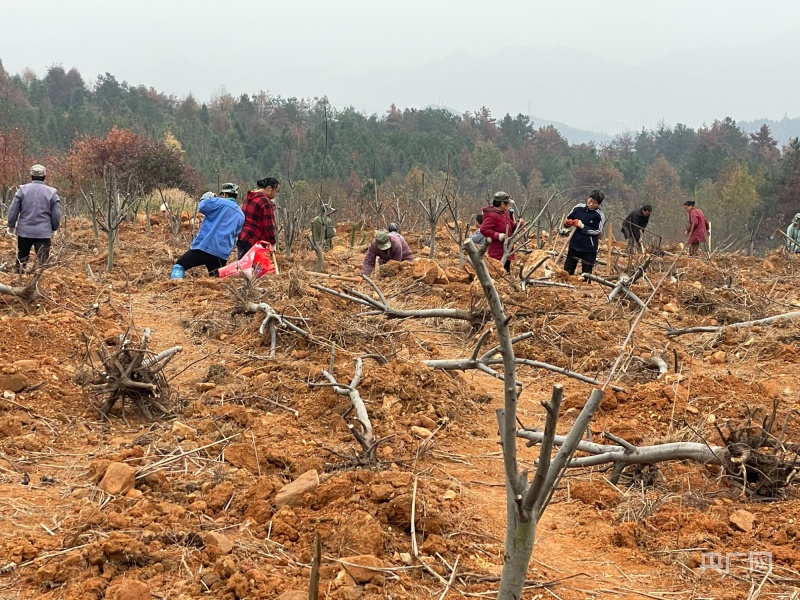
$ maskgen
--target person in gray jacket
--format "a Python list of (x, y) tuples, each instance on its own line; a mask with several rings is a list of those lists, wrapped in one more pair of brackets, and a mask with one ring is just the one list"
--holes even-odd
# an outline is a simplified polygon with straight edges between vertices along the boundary
[(45, 263), (49, 257), (52, 234), (58, 230), (61, 218), (61, 209), (60, 200), (56, 189), (45, 184), (46, 170), (42, 164), (34, 164), (30, 170), (31, 182), (20, 187), (16, 193), (9, 208), (7, 227), (9, 234), (18, 236), (18, 249), (16, 271), (23, 272), (32, 248), (34, 247), (39, 264)]

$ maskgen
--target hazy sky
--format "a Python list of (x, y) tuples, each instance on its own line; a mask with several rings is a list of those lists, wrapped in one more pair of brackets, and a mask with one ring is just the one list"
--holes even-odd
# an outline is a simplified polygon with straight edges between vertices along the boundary
[[(4, 24), (0, 45), (0, 58), (8, 72), (17, 73), (29, 66), (41, 77), (52, 63), (79, 69), (88, 84), (105, 71), (132, 84), (142, 83), (181, 97), (192, 91), (202, 101), (223, 85), (233, 94), (263, 90), (286, 97), (329, 96), (334, 106), (359, 105), (358, 98), (332, 95), (328, 89), (332, 80), (361, 75), (373, 70), (415, 67), (459, 53), (470, 52), (485, 55), (508, 46), (565, 47), (583, 50), (613, 62), (637, 64), (684, 49), (745, 47), (800, 28), (800, 1), (796, 0), (555, 0), (542, 1), (526, 0), (402, 0), (389, 3), (379, 0), (135, 0), (0, 0), (0, 22)], [(520, 71), (520, 77), (536, 75)]]

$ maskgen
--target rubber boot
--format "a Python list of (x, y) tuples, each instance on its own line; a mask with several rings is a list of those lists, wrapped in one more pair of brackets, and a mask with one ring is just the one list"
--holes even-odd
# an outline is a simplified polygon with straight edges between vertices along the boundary
[(185, 275), (185, 268), (178, 264), (174, 264), (172, 270), (171, 275), (171, 279), (175, 280), (176, 279), (183, 279)]

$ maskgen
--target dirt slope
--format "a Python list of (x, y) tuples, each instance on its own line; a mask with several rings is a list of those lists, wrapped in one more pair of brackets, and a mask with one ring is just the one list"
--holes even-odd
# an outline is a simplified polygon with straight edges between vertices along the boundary
[[(306, 251), (280, 262), (281, 272), (248, 289), (239, 281), (209, 279), (199, 272), (179, 283), (167, 280), (172, 258), (183, 252), (189, 241), (135, 229), (122, 231), (116, 270), (106, 275), (103, 240), (94, 243), (89, 225), (78, 222), (55, 245), (60, 259), (40, 280), (43, 297), (29, 303), (0, 294), (0, 507), (0, 598), (251, 598), (271, 598), (308, 588), (314, 533), (322, 540), (321, 598), (439, 598), (456, 560), (459, 568), (448, 597), (493, 591), (503, 563), (505, 492), (494, 410), (502, 404), (502, 383), (485, 374), (432, 371), (421, 359), (469, 357), (478, 335), (467, 322), (438, 319), (412, 320), (360, 315), (363, 307), (311, 288), (312, 283), (371, 292), (367, 285), (311, 277), (312, 255)], [(765, 576), (748, 561), (770, 552), (772, 569), (761, 590), (762, 597), (789, 598), (800, 589), (799, 501), (792, 495), (778, 502), (750, 502), (713, 467), (677, 461), (612, 486), (605, 471), (582, 469), (569, 472), (540, 526), (528, 577), (534, 582), (525, 598), (747, 598)], [(608, 430), (635, 444), (704, 439), (719, 444), (714, 425), (741, 421), (748, 407), (768, 410), (778, 398), (780, 423), (788, 418), (787, 439), (799, 443), (798, 427), (789, 412), (798, 409), (798, 322), (667, 338), (665, 329), (730, 323), (788, 312), (800, 304), (797, 269), (792, 258), (777, 253), (766, 261), (725, 255), (711, 261), (680, 258), (636, 332), (617, 381), (627, 391), (608, 394), (591, 428), (595, 436)], [(608, 303), (602, 287), (572, 278), (573, 288), (514, 289), (498, 278), (515, 334), (532, 331), (534, 336), (517, 346), (517, 354), (604, 379), (630, 326), (632, 311), (625, 303)], [(103, 419), (90, 382), (100, 343), (113, 352), (126, 330), (136, 340), (149, 327), (155, 352), (177, 345), (184, 348), (168, 368), (171, 416), (149, 422), (128, 402)], [(438, 265), (387, 265), (376, 278), (389, 303), (402, 308), (480, 307), (481, 295), (443, 235)], [(525, 426), (543, 425), (542, 405), (555, 382), (566, 385), (561, 431), (566, 432), (592, 387), (552, 372), (523, 367), (519, 418)], [(358, 390), (365, 400), (379, 445), (379, 463), (368, 468), (355, 464), (360, 449), (350, 429), (349, 399), (323, 385), (335, 343), (334, 377), (349, 385), (359, 356), (368, 355)], [(270, 358), (270, 340), (257, 333), (264, 314), (232, 314), (242, 300), (265, 302), (309, 334), (305, 337), (278, 328), (276, 355)], [(326, 256), (328, 273), (356, 275), (362, 255), (339, 244)], [(667, 256), (654, 260), (649, 281), (633, 288), (645, 299), (674, 259)], [(671, 368), (665, 379), (641, 365), (651, 352), (664, 356)], [(702, 568), (712, 552), (731, 559), (728, 575)], [(310, 481), (310, 491), (283, 505), (286, 484)], [(13, 259), (13, 240), (0, 240), (4, 261)], [(411, 555), (412, 504), (419, 559)], [(18, 285), (19, 277), (0, 272), (1, 284)], [(534, 461), (536, 449), (522, 449), (523, 460)]]

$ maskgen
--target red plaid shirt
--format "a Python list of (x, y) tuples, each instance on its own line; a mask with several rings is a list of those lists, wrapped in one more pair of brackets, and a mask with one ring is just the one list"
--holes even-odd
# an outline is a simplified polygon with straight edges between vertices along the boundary
[(239, 239), (252, 246), (261, 241), (266, 241), (274, 246), (276, 242), (276, 232), (274, 210), (274, 203), (261, 191), (254, 190), (248, 192), (242, 206), (245, 220)]

